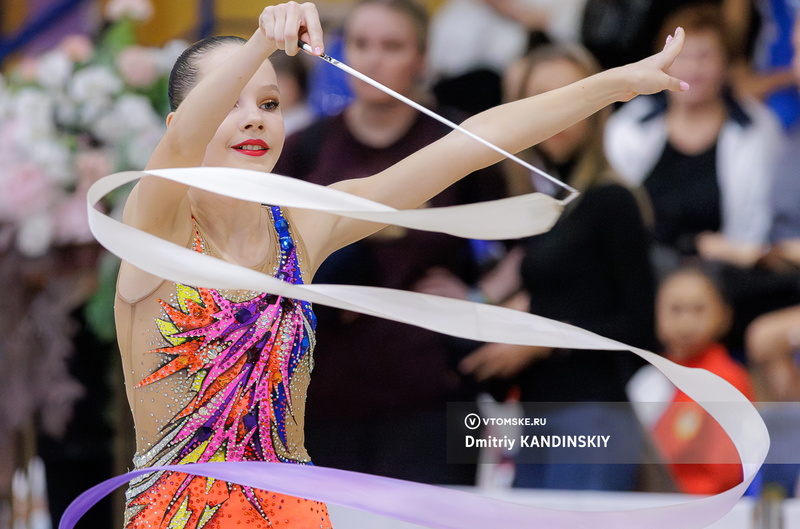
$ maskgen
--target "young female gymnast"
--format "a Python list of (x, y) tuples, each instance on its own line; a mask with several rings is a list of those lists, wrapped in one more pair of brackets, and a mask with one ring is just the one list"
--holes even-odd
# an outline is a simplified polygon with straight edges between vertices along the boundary
[[(211, 461), (276, 461), (303, 464), (311, 463), (303, 445), (304, 400), (312, 364), (314, 318), (309, 303), (264, 293), (208, 289), (167, 282), (124, 262), (120, 270), (115, 311), (127, 390), (137, 432), (136, 467)], [(284, 137), (276, 75), (267, 58), (279, 48), (296, 55), (299, 39), (308, 43), (317, 55), (323, 53), (323, 36), (315, 5), (290, 3), (265, 8), (259, 18), (259, 28), (248, 41), (218, 37), (192, 45), (177, 62), (171, 77), (170, 96), (175, 110), (167, 117), (167, 132), (153, 153), (147, 168), (221, 166), (270, 172), (280, 154)], [(296, 283), (308, 282), (328, 254), (379, 229), (380, 225), (308, 210), (265, 206), (227, 198), (150, 175), (142, 178), (130, 195), (123, 214), (126, 223), (177, 244)], [(177, 472), (154, 472), (132, 482), (127, 494), (126, 527), (217, 528), (241, 524), (250, 527), (329, 527), (325, 504)], [(680, 52), (684, 33), (679, 29), (660, 53), (638, 63), (608, 71), (551, 92), (492, 109), (464, 122), (466, 128), (513, 153), (548, 137), (613, 102), (663, 90), (685, 90), (689, 86), (663, 72)], [(458, 132), (447, 136), (372, 177), (335, 183), (338, 189), (398, 208), (415, 208), (463, 176), (499, 160), (500, 156)]]

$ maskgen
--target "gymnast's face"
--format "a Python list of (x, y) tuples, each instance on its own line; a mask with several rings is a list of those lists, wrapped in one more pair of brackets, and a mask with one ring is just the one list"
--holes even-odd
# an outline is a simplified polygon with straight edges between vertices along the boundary
[[(419, 45), (417, 31), (413, 22), (408, 15), (390, 7), (376, 4), (366, 4), (356, 8), (350, 17), (346, 26), (345, 55), (349, 65), (373, 79), (408, 97), (424, 69), (424, 54)], [(361, 81), (353, 80), (352, 86), (356, 99), (372, 103), (395, 102), (392, 97)]]
[[(207, 166), (243, 168), (268, 172), (272, 170), (282, 150), (285, 137), (285, 130), (280, 108), (280, 95), (276, 74), (269, 61), (265, 61), (242, 90), (238, 100), (220, 125), (206, 149), (203, 165)], [(239, 44), (226, 44), (208, 52), (197, 61), (201, 78), (211, 72), (226, 60), (236, 51)]]
[[(586, 77), (583, 71), (574, 63), (565, 59), (552, 59), (538, 64), (533, 67), (525, 85), (525, 97), (531, 97), (576, 82)], [(554, 163), (564, 163), (573, 158), (576, 154), (587, 142), (591, 127), (589, 119), (579, 122), (545, 140), (538, 145), (539, 149)]]

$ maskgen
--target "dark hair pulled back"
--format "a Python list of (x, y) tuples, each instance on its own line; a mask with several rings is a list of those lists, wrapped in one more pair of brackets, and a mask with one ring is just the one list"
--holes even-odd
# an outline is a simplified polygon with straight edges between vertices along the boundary
[(244, 44), (247, 40), (236, 36), (212, 36), (196, 42), (183, 51), (176, 61), (170, 73), (168, 89), (168, 97), (171, 110), (175, 111), (198, 81), (198, 59), (207, 52), (228, 43)]

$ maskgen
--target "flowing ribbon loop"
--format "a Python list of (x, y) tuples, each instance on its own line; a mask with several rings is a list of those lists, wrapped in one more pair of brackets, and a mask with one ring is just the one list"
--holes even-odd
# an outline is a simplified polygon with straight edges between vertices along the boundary
[[(647, 527), (652, 529), (703, 528), (728, 512), (743, 494), (767, 455), (769, 439), (766, 428), (757, 411), (732, 385), (710, 372), (682, 367), (656, 355), (566, 324), (510, 309), (410, 292), (371, 287), (335, 285), (295, 285), (182, 247), (126, 225), (98, 211), (94, 206), (104, 195), (137, 177), (131, 174), (115, 175), (99, 181), (88, 191), (90, 226), (98, 241), (121, 258), (150, 273), (172, 281), (210, 288), (262, 291), (382, 317), (473, 340), (589, 350), (630, 350), (654, 365), (680, 389), (699, 403), (718, 421), (732, 439), (743, 463), (744, 482), (724, 493), (683, 504), (641, 510), (580, 513), (524, 507), (474, 496), (454, 496), (454, 491), (371, 476), (354, 477), (352, 473), (312, 467), (261, 463), (217, 463), (191, 466), (179, 465), (182, 471), (383, 514), (430, 527), (452, 528), (483, 527), (490, 518), (493, 526), (509, 527), (547, 526), (564, 528), (621, 529)], [(219, 194), (257, 201), (254, 180), (246, 171), (225, 172), (224, 186), (214, 185)], [(331, 211), (328, 194), (304, 193), (296, 198), (295, 206)], [(134, 475), (125, 475), (87, 492), (78, 505), (86, 506)], [(59, 527), (71, 529), (81, 508), (73, 505)], [(483, 217), (462, 218), (464, 233), (477, 228)], [(374, 206), (354, 198), (348, 212), (372, 210)], [(434, 215), (424, 223), (428, 230), (447, 232)], [(735, 413), (728, 407), (712, 406), (716, 402), (738, 403)], [(158, 171), (159, 176), (174, 178), (176, 173)], [(189, 179), (192, 170), (182, 170), (181, 178)], [(259, 184), (270, 189), (267, 179)], [(142, 468), (136, 474), (154, 471)], [(489, 519), (479, 513), (493, 513)]]
[(492, 240), (516, 239), (548, 231), (559, 218), (565, 203), (543, 194), (537, 193), (472, 204), (435, 208), (401, 210), (338, 190), (283, 176), (255, 171), (223, 167), (200, 167), (196, 168), (161, 169), (142, 172), (130, 171), (111, 175), (96, 183), (88, 198), (92, 203), (112, 190), (146, 175), (156, 176), (208, 191), (250, 202), (323, 211), (343, 216), (383, 224), (391, 224), (408, 228), (439, 232), (465, 238)]

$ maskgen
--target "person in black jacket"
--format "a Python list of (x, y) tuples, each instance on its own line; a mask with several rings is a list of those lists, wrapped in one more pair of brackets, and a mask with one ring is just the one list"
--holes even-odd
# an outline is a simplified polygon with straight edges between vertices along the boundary
[[(623, 342), (646, 348), (654, 345), (653, 317), (654, 279), (649, 260), (649, 244), (640, 209), (633, 193), (618, 183), (603, 153), (602, 138), (605, 116), (601, 112), (569, 128), (523, 153), (524, 157), (538, 162), (582, 193), (568, 205), (561, 219), (551, 231), (520, 242), (491, 274), (477, 284), (477, 293), (461, 283), (461, 297), (481, 298), (572, 324)], [(506, 379), (517, 385), (522, 402), (551, 403), (575, 403), (546, 413), (548, 426), (529, 433), (559, 435), (600, 434), (606, 431), (616, 442), (614, 447), (599, 451), (593, 464), (571, 465), (552, 450), (534, 465), (524, 449), (518, 455), (516, 486), (579, 489), (632, 490), (636, 483), (636, 464), (598, 464), (633, 459), (629, 457), (638, 446), (637, 425), (625, 406), (625, 384), (638, 363), (632, 353), (566, 350), (492, 343), (478, 348), (460, 363), (461, 370), (479, 380)], [(577, 46), (552, 44), (539, 48), (526, 58), (518, 94), (519, 98), (548, 91), (587, 77), (599, 69), (589, 52)], [(535, 189), (546, 191), (545, 186), (525, 170), (515, 166), (509, 170), (509, 188), (522, 192)], [(424, 290), (431, 293), (457, 292), (456, 278), (441, 275), (429, 278)]]

